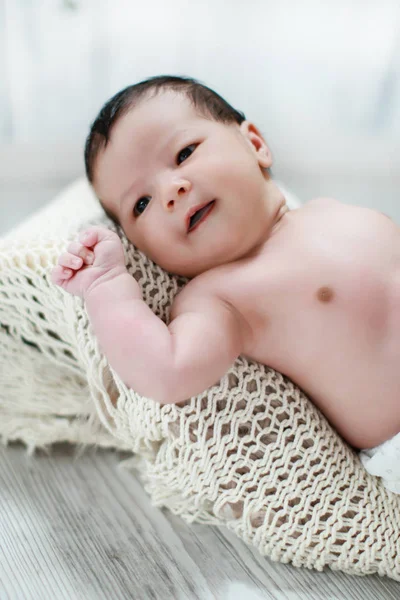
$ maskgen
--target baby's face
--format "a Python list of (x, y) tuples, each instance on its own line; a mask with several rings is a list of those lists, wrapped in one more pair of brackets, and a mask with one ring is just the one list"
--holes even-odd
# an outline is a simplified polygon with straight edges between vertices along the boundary
[[(199, 115), (186, 97), (168, 91), (143, 101), (119, 120), (112, 130), (110, 141), (96, 159), (94, 189), (106, 208), (115, 214), (130, 241), (161, 267), (173, 273), (193, 277), (211, 268), (247, 256), (259, 245), (268, 230), (273, 208), (268, 204), (266, 178), (262, 168), (271, 166), (271, 156), (258, 130), (247, 122), (228, 125), (211, 120)], [(191, 213), (203, 208), (194, 218)]]

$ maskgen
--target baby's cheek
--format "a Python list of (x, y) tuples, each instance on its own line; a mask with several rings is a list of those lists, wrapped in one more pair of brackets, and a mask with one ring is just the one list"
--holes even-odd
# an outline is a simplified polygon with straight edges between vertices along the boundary
[(146, 233), (142, 231), (139, 236), (136, 232), (134, 235), (130, 232), (125, 232), (129, 241), (133, 244), (133, 246), (145, 256), (157, 264), (159, 264), (159, 260), (163, 255), (167, 255), (169, 248), (165, 249), (162, 240), (162, 234), (158, 238), (153, 234), (146, 235)]

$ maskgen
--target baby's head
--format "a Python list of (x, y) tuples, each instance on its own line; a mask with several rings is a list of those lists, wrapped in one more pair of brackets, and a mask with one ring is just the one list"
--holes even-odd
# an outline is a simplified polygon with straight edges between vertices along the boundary
[(270, 178), (271, 154), (259, 130), (215, 92), (192, 79), (162, 75), (128, 87), (115, 95), (104, 105), (92, 126), (85, 148), (86, 173), (106, 213), (122, 227), (129, 240), (162, 268), (176, 274), (192, 277), (212, 268), (251, 255), (267, 239), (285, 200)]

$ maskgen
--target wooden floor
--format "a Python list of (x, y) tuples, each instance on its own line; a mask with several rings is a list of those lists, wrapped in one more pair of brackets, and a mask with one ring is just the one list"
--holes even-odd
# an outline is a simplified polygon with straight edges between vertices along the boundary
[(400, 583), (376, 577), (352, 577), (328, 570), (321, 573), (274, 563), (263, 557), (225, 530), (201, 525), (187, 525), (179, 518), (151, 506), (140, 484), (131, 472), (118, 466), (121, 456), (114, 452), (89, 449), (79, 456), (72, 446), (56, 446), (50, 455), (41, 453), (29, 458), (21, 445), (15, 445), (0, 449), (0, 598), (14, 600), (127, 600), (201, 600), (218, 599), (256, 600), (260, 599), (289, 600), (398, 600), (400, 596)]
[[(151, 506), (148, 497), (132, 473), (118, 467), (120, 457), (114, 452), (88, 450), (78, 457), (75, 449), (67, 446), (56, 447), (50, 455), (41, 453), (29, 458), (21, 445), (0, 448), (0, 600), (196, 600), (259, 600), (400, 600), (400, 583), (376, 577), (352, 577), (328, 570), (322, 574), (268, 561), (225, 530), (197, 525), (187, 526), (182, 520)], [(39, 168), (29, 156), (23, 165), (20, 158), (0, 153), (0, 204), (1, 210), (0, 233), (48, 201), (69, 181), (75, 168), (58, 172), (53, 165), (42, 175), (41, 168), (51, 162), (42, 161)], [(342, 199), (358, 203), (362, 197), (371, 203), (382, 188), (379, 178), (363, 184), (366, 196), (353, 177), (353, 193), (349, 192), (349, 181), (331, 176), (324, 181), (319, 177), (318, 186), (328, 194), (342, 184), (337, 193)], [(386, 205), (382, 208), (400, 222), (397, 179), (384, 181)], [(316, 194), (310, 178), (296, 179), (290, 172), (279, 176), (304, 200)], [(64, 168), (68, 160), (58, 161)], [(29, 166), (29, 176), (23, 178)]]

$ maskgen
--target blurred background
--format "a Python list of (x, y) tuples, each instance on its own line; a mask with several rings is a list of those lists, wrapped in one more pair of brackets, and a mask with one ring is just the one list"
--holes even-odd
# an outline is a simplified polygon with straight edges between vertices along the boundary
[[(304, 202), (319, 195), (331, 195), (344, 202), (377, 208), (400, 223), (400, 0), (106, 0), (0, 0), (0, 235), (53, 199), (65, 186), (84, 174), (83, 148), (90, 124), (105, 101), (121, 88), (156, 74), (192, 75), (216, 90), (260, 128), (274, 155), (273, 175)], [(12, 598), (126, 598), (133, 581), (141, 589), (161, 591), (165, 599), (170, 589), (195, 589), (196, 593), (219, 590), (218, 598), (379, 598), (400, 597), (390, 582), (371, 578), (353, 579), (339, 573), (315, 573), (265, 561), (236, 542), (232, 534), (190, 527), (175, 516), (152, 508), (140, 484), (116, 469), (117, 459), (111, 454), (84, 455), (83, 461), (70, 462), (64, 449), (46, 462), (28, 463), (21, 447), (13, 453), (8, 449), (0, 455), (7, 484), (2, 486), (2, 527), (6, 560), (0, 564), (0, 579), (12, 589), (28, 591)], [(233, 577), (233, 589), (223, 594)], [(68, 593), (79, 589), (78, 597)]]
[(338, 0), (334, 2), (283, 0), (107, 0), (0, 0), (0, 234), (48, 201), (69, 182), (83, 174), (83, 146), (90, 124), (103, 103), (120, 88), (155, 74), (192, 75), (212, 87), (259, 126), (274, 153), (274, 174), (304, 202), (318, 195), (332, 195), (345, 202), (378, 208), (400, 222), (400, 0)]

